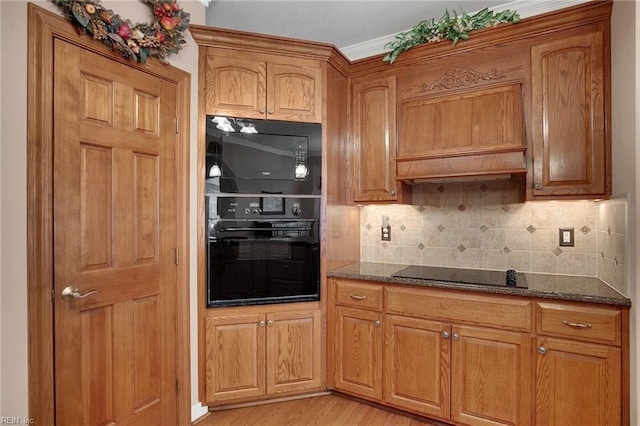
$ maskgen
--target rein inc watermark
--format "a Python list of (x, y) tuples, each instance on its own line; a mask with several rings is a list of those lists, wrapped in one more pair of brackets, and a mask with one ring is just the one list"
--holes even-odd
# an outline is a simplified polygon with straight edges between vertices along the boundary
[(0, 416), (0, 425), (36, 425), (35, 419), (27, 417), (9, 416)]

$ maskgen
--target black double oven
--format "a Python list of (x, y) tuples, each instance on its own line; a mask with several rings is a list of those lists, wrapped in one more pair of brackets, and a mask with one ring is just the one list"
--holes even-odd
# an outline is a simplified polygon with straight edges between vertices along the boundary
[(231, 117), (207, 116), (207, 141), (205, 211), (207, 259), (207, 307), (284, 303), (320, 300), (320, 237), (321, 153), (321, 125), (317, 124), (247, 119)]

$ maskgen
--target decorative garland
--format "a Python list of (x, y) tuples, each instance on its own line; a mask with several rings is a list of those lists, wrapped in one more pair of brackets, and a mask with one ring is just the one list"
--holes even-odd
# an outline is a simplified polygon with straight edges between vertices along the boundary
[(486, 8), (471, 16), (464, 13), (459, 17), (455, 11), (451, 16), (447, 10), (441, 19), (437, 23), (434, 19), (421, 21), (409, 31), (398, 33), (395, 40), (386, 44), (384, 49), (392, 49), (382, 60), (392, 63), (396, 60), (399, 54), (424, 43), (434, 43), (446, 39), (452, 40), (455, 46), (459, 40), (468, 40), (470, 31), (497, 26), (503, 23), (518, 23), (521, 19), (516, 11), (507, 10), (497, 13)]
[(98, 40), (123, 56), (134, 60), (140, 63), (145, 63), (150, 56), (162, 60), (171, 54), (178, 53), (185, 43), (183, 33), (188, 29), (190, 14), (183, 11), (175, 0), (141, 0), (151, 8), (154, 17), (152, 22), (132, 25), (130, 20), (124, 19), (110, 10), (103, 7), (100, 0), (50, 0), (61, 9), (66, 18), (75, 23), (82, 32), (91, 34), (94, 39)]

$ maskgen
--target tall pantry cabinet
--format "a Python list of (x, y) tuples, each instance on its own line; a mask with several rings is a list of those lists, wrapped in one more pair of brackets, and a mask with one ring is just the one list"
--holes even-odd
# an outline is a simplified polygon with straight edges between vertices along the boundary
[[(342, 126), (339, 118), (327, 111), (336, 106), (327, 102), (327, 93), (344, 86), (346, 61), (333, 46), (214, 28), (191, 26), (190, 30), (199, 47), (199, 125), (198, 180), (199, 184), (198, 241), (205, 241), (204, 201), (205, 185), (205, 118), (212, 115), (323, 124), (322, 199), (332, 198), (331, 207), (324, 201), (320, 219), (323, 227), (334, 230), (335, 237), (321, 232), (321, 247), (335, 246), (339, 235), (345, 234), (360, 220), (357, 216), (345, 221), (332, 211), (345, 203), (346, 197), (328, 193), (327, 188), (339, 187), (334, 180), (341, 178), (333, 170), (345, 162), (346, 125)], [(198, 244), (198, 288), (199, 394), (203, 405), (214, 406), (263, 400), (316, 392), (325, 388), (326, 367), (325, 346), (323, 339), (325, 301), (262, 305), (206, 308), (206, 252), (204, 244)], [(342, 262), (348, 263), (354, 260), (355, 254), (347, 254)], [(326, 270), (326, 256), (321, 256), (321, 272)], [(356, 253), (353, 244), (344, 244), (346, 250)], [(324, 294), (325, 278), (321, 277), (320, 294)], [(329, 130), (327, 123), (330, 119), (334, 127), (343, 131)]]

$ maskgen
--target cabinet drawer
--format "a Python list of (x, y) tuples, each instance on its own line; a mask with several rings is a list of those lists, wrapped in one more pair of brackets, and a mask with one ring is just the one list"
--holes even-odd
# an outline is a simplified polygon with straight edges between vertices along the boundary
[(369, 308), (378, 311), (382, 311), (383, 295), (383, 286), (367, 284), (355, 281), (336, 280), (336, 304), (338, 305), (355, 307), (360, 308)]
[(411, 289), (387, 288), (386, 312), (404, 315), (413, 315), (460, 323), (501, 328), (519, 331), (531, 331), (531, 301), (514, 299), (498, 296), (485, 296), (453, 291), (445, 291), (430, 289), (415, 290)]
[(614, 308), (578, 306), (558, 303), (536, 303), (537, 319), (536, 330), (538, 334), (561, 337), (619, 345), (621, 344), (621, 320), (622, 314), (620, 310)]

